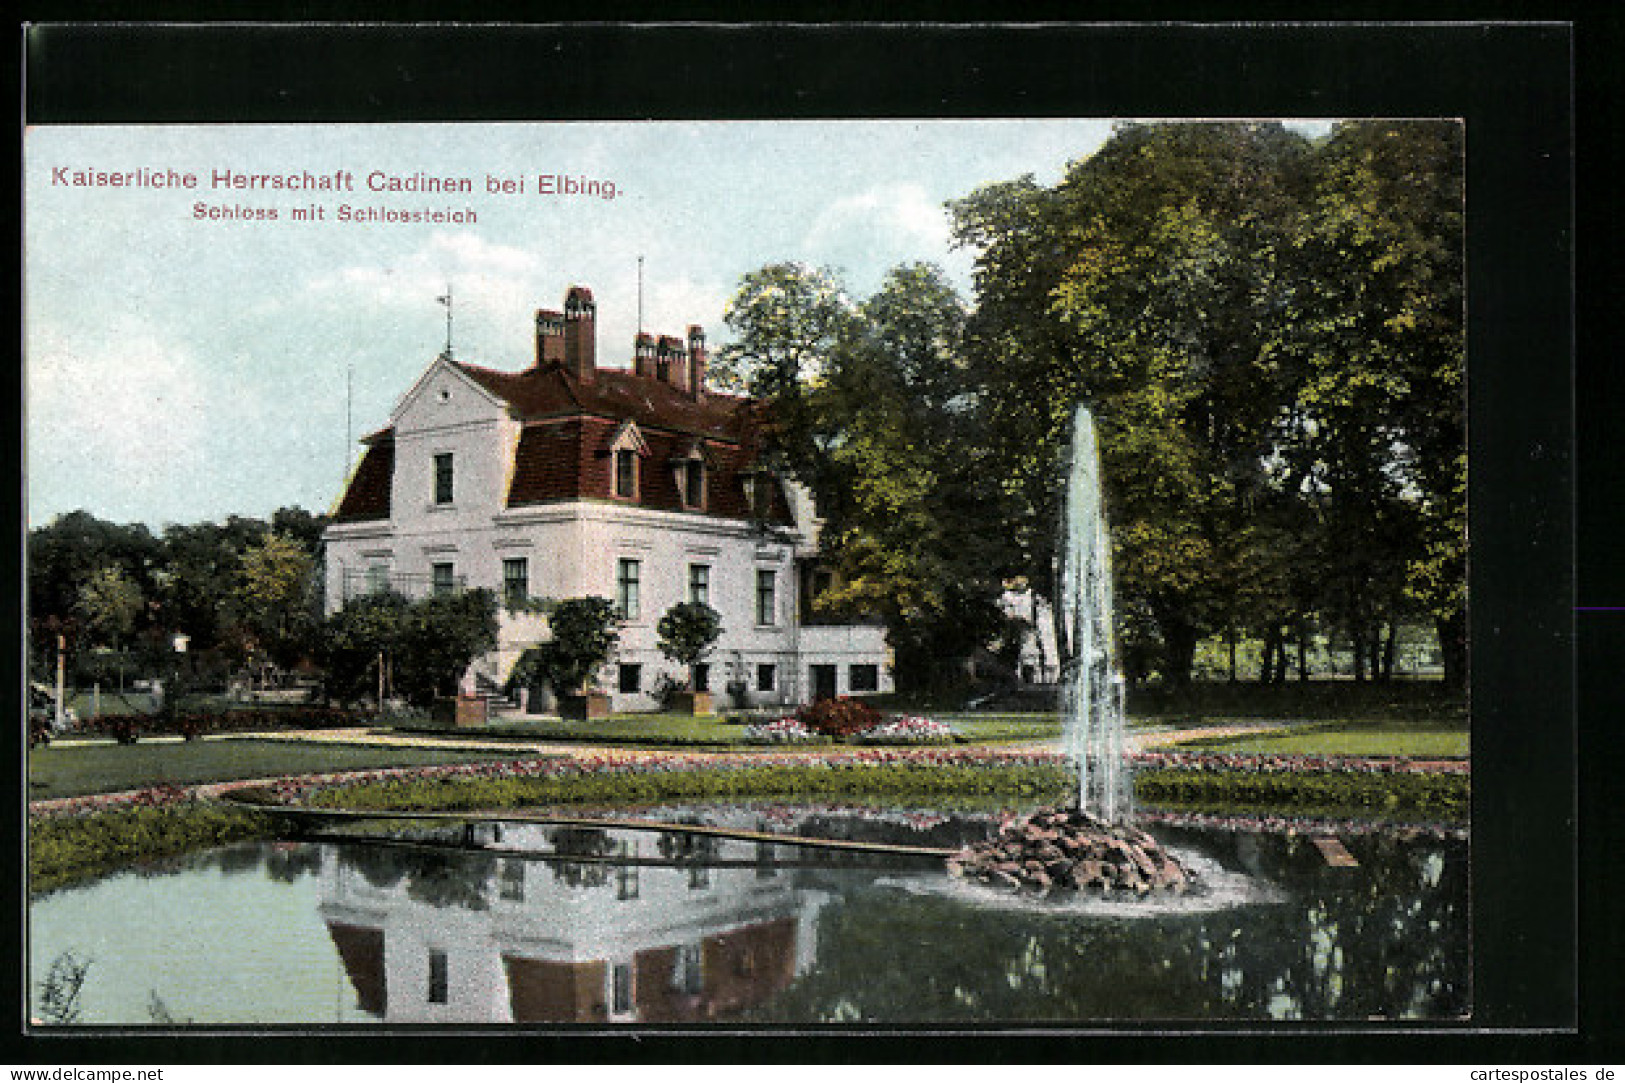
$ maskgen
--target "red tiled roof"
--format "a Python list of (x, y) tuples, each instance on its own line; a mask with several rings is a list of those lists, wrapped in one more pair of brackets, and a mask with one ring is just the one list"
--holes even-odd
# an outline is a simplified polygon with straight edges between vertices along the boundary
[(335, 522), (344, 522), (389, 519), (391, 511), (391, 494), (394, 460), (394, 435), (392, 429), (386, 429), (368, 438), (371, 442), (352, 478), (348, 488), (333, 517)]
[[(507, 503), (511, 507), (582, 498), (613, 499), (611, 443), (620, 423), (600, 417), (572, 417), (549, 422), (535, 422), (524, 426), (518, 445)], [(637, 506), (670, 511), (694, 511), (684, 506), (671, 462), (694, 443), (691, 435), (642, 430), (650, 454), (641, 460)], [(744, 479), (756, 463), (753, 448), (713, 442), (705, 447), (714, 465), (707, 478), (705, 514), (747, 520), (752, 512), (745, 494)], [(789, 524), (794, 520), (781, 486), (773, 484), (766, 516), (770, 522)]]
[(381, 929), (329, 921), (327, 928), (357, 996), (357, 1005), (361, 1010), (381, 1017), (387, 1009), (387, 982), (384, 961), (384, 934)]
[(510, 1009), (514, 1023), (541, 1022), (591, 1022), (604, 1020), (608, 1013), (605, 997), (606, 964), (602, 961), (561, 962), (533, 959), (504, 954), (502, 958), (509, 986)]
[(700, 400), (669, 384), (624, 370), (597, 369), (591, 381), (578, 381), (556, 363), (519, 372), (503, 372), (455, 362), (459, 369), (489, 392), (509, 403), (522, 419), (546, 418), (584, 413), (621, 420), (630, 418), (643, 428), (660, 428), (743, 444), (753, 439), (756, 426), (751, 399), (708, 391)]
[[(513, 374), (453, 362), (466, 376), (508, 404), (525, 423), (517, 446), (506, 504), (514, 508), (561, 500), (613, 499), (611, 443), (621, 425), (629, 420), (637, 424), (650, 453), (641, 460), (638, 506), (668, 511), (696, 511), (723, 518), (752, 519), (744, 480), (757, 465), (761, 429), (759, 407), (751, 399), (709, 392), (700, 400), (656, 379), (618, 370), (597, 370), (593, 381), (578, 381), (555, 363)], [(389, 519), (395, 445), (393, 429), (387, 428), (367, 438), (370, 444), (334, 516), (335, 523)], [(684, 507), (671, 462), (698, 447), (708, 465), (706, 504), (702, 510)], [(765, 518), (775, 524), (790, 525), (794, 518), (781, 484), (772, 484)]]

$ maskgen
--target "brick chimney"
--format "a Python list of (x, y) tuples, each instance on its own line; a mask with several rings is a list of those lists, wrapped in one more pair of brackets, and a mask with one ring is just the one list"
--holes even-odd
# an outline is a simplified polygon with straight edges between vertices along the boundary
[(674, 336), (661, 336), (657, 349), (657, 372), (663, 381), (668, 383), (680, 390), (686, 390), (688, 374), (682, 340)]
[(690, 325), (687, 330), (687, 361), (688, 375), (687, 388), (691, 396), (697, 400), (704, 399), (707, 367), (707, 355), (704, 330), (700, 325)]
[(592, 382), (596, 372), (596, 308), (590, 288), (572, 285), (567, 294), (564, 310), (564, 370), (582, 382)]
[(639, 376), (647, 378), (655, 378), (655, 339), (646, 332), (639, 331), (634, 340), (634, 373)]
[(563, 363), (565, 359), (565, 321), (563, 313), (554, 310), (542, 309), (535, 313), (535, 367), (540, 368), (553, 362)]

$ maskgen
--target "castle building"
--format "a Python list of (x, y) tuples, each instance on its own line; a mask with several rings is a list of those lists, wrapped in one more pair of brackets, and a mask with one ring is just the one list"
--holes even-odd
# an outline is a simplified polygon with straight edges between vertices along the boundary
[(658, 651), (655, 626), (670, 606), (699, 601), (719, 611), (724, 631), (697, 678), (725, 704), (781, 705), (827, 696), (890, 691), (893, 681), (883, 628), (876, 624), (831, 624), (810, 616), (819, 526), (808, 492), (772, 470), (762, 451), (763, 404), (707, 387), (707, 347), (701, 327), (691, 326), (684, 337), (637, 334), (628, 368), (599, 367), (595, 304), (588, 288), (569, 289), (562, 309), (536, 312), (534, 361), (522, 371), (499, 371), (439, 356), (400, 399), (385, 426), (372, 434), (326, 529), (327, 612), (364, 593), (392, 590), (409, 596), (480, 587), (496, 591), (502, 604), (498, 650), (474, 663), (472, 677), (488, 688), (502, 683), (524, 650), (548, 638), (541, 600), (601, 595), (614, 601), (622, 620), (617, 654), (598, 679), (614, 710), (654, 709), (662, 680), (681, 682), (688, 676)]

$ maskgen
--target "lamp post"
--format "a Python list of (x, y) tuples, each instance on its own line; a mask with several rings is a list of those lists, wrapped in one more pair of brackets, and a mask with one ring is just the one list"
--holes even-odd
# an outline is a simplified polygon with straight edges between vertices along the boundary
[(65, 727), (65, 666), (66, 644), (65, 635), (59, 634), (57, 638), (57, 655), (54, 715), (54, 731), (60, 733)]
[(175, 633), (171, 641), (172, 651), (171, 678), (169, 687), (165, 690), (164, 709), (166, 716), (172, 719), (178, 714), (180, 694), (180, 673), (183, 657), (187, 651), (190, 637), (184, 633)]

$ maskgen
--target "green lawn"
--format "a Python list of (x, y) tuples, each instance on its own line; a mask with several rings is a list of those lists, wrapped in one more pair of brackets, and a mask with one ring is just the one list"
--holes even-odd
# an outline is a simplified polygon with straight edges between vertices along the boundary
[(29, 799), (35, 800), (130, 790), (161, 784), (187, 784), (299, 774), (516, 758), (520, 753), (367, 747), (265, 740), (235, 739), (167, 743), (145, 742), (132, 745), (101, 744), (76, 747), (51, 746), (31, 750), (28, 755)]
[(1196, 748), (1235, 752), (1354, 756), (1401, 756), (1415, 758), (1442, 758), (1465, 757), (1469, 755), (1470, 735), (1468, 729), (1410, 725), (1397, 722), (1318, 724), (1276, 733), (1196, 740), (1180, 743), (1179, 748)]

